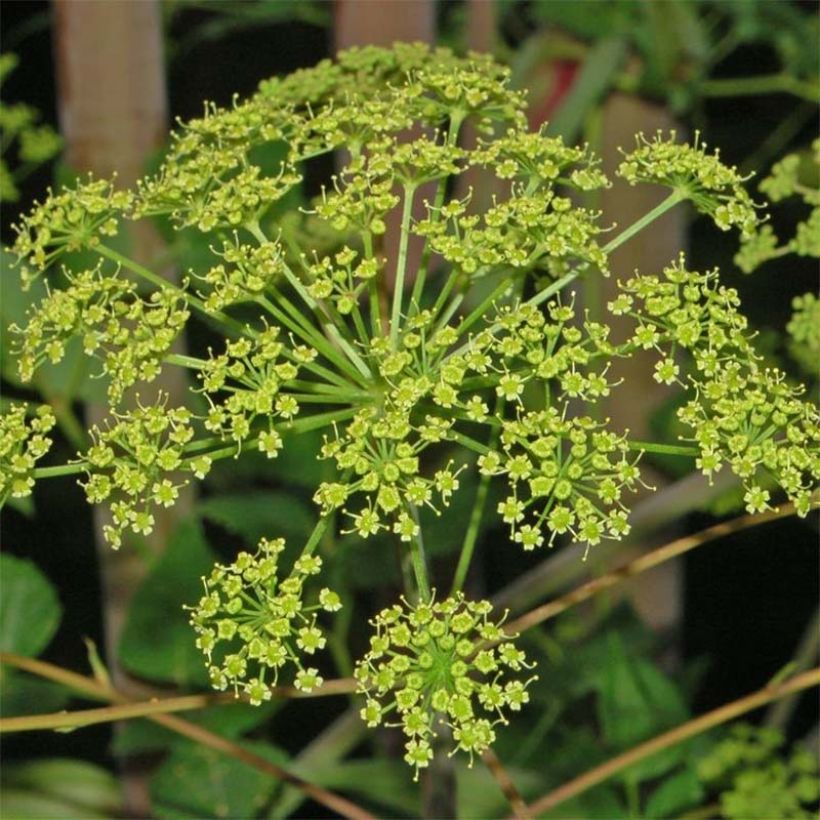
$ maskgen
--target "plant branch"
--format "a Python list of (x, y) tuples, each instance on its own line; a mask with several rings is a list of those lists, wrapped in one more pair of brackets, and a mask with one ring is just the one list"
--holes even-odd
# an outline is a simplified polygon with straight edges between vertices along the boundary
[[(487, 474), (482, 474), (478, 486), (474, 503), (462, 545), (458, 563), (455, 571), (450, 594), (451, 596), (460, 591), (463, 587), (472, 558), (485, 508), (488, 495), (491, 476)], [(494, 428), (488, 443), (488, 449), (493, 451), (498, 441), (500, 429)], [(495, 415), (500, 417), (503, 412), (504, 402), (500, 397), (496, 402)]]
[(706, 731), (783, 697), (820, 685), (820, 667), (800, 674), (781, 684), (772, 687), (768, 686), (737, 700), (733, 701), (647, 741), (584, 773), (530, 804), (528, 808), (532, 815), (540, 815), (600, 784), (626, 769), (630, 766)]
[(519, 633), (553, 618), (571, 608), (647, 570), (666, 562), (710, 541), (727, 536), (745, 529), (795, 514), (794, 504), (784, 504), (778, 509), (758, 514), (746, 515), (718, 524), (694, 534), (676, 540), (636, 559), (604, 575), (589, 581), (560, 597), (534, 609), (506, 624), (503, 629), (509, 634)]
[[(231, 741), (200, 726), (174, 715), (143, 711), (142, 716), (194, 741), (224, 753), (276, 779), (295, 787), (317, 802), (347, 818), (354, 820), (372, 820), (373, 816), (352, 802), (328, 790), (305, 781), (300, 777)], [(93, 679), (56, 666), (46, 662), (9, 653), (0, 653), (0, 664), (4, 663), (63, 684), (92, 698), (110, 701), (122, 707), (133, 707), (135, 704), (115, 690)], [(349, 687), (355, 688), (355, 681), (345, 681), (345, 687), (339, 687), (340, 681), (334, 681), (335, 695), (340, 691), (352, 691)], [(8, 721), (17, 719), (5, 719), (4, 723), (8, 726)], [(212, 696), (192, 696), (198, 698)], [(98, 712), (105, 710), (88, 710)], [(168, 699), (175, 701), (184, 699)]]
[(525, 802), (518, 791), (509, 774), (490, 747), (482, 753), (482, 759), (487, 768), (500, 787), (513, 812), (513, 817), (527, 820), (532, 817)]
[(391, 345), (395, 349), (397, 345), (405, 278), (406, 273), (410, 225), (415, 191), (415, 187), (411, 185), (404, 185), (404, 200), (401, 221), (400, 238), (394, 287), (390, 326), (390, 333)]
[(707, 80), (701, 84), (701, 93), (706, 96), (717, 97), (758, 95), (777, 93), (786, 93), (814, 103), (820, 102), (820, 88), (814, 83), (803, 81), (784, 73), (761, 75), (748, 77), (722, 78)]
[(639, 219), (615, 237), (607, 244), (603, 247), (603, 251), (608, 254), (612, 252), (623, 244), (677, 204), (685, 199), (686, 195), (682, 191), (675, 190), (669, 196)]

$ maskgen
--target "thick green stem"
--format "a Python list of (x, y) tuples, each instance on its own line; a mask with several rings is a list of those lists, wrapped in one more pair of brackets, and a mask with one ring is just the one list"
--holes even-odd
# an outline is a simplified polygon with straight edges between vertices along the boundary
[(62, 476), (79, 474), (83, 472), (88, 468), (84, 461), (75, 463), (45, 467), (36, 468), (31, 472), (34, 479), (61, 477)]
[(404, 199), (400, 231), (400, 240), (394, 286), (390, 328), (390, 337), (393, 348), (397, 346), (407, 262), (409, 237), (415, 187), (409, 184), (404, 186)]
[(315, 526), (304, 547), (301, 554), (305, 556), (311, 555), (319, 545), (333, 517), (333, 513), (321, 517)]

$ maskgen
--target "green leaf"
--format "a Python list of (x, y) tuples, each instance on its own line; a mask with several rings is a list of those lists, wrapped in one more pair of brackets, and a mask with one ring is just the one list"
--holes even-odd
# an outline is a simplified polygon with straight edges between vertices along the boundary
[(117, 779), (106, 770), (82, 760), (53, 758), (30, 761), (18, 764), (6, 764), (3, 768), (0, 796), (0, 815), (6, 818), (30, 818), (37, 820), (44, 818), (78, 818), (82, 820), (119, 816), (122, 809), (122, 799)]
[(0, 651), (15, 653), (27, 656), (36, 656), (47, 646), (59, 625), (62, 609), (54, 588), (33, 562), (3, 553), (0, 557), (0, 576), (3, 586), (3, 591), (0, 597)]
[(288, 541), (288, 545), (300, 549), (316, 522), (316, 517), (303, 502), (291, 495), (281, 492), (268, 491), (237, 495), (220, 495), (200, 501), (197, 510), (201, 516), (235, 534), (241, 536), (248, 546), (255, 546), (262, 537), (274, 538), (283, 537)]
[(207, 683), (207, 676), (202, 655), (195, 646), (193, 633), (182, 605), (195, 604), (202, 595), (201, 576), (209, 574), (217, 558), (205, 541), (201, 527), (197, 521), (189, 520), (181, 523), (147, 577), (133, 597), (118, 648), (118, 655), (123, 665), (132, 673), (151, 680), (172, 682), (180, 686)]
[(646, 802), (644, 811), (646, 818), (655, 818), (676, 817), (680, 815), (681, 811), (699, 804), (703, 797), (704, 791), (696, 774), (692, 769), (686, 769), (666, 779), (652, 794)]
[[(456, 761), (456, 772), (458, 817), (471, 818), (496, 818), (506, 816), (509, 812), (509, 805), (499, 788), (498, 784), (485, 765), (476, 764), (471, 769), (462, 759)], [(535, 794), (541, 783), (541, 777), (533, 771), (504, 766), (520, 792), (524, 794)]]
[[(610, 651), (598, 698), (598, 711), (603, 735), (607, 743), (616, 751), (625, 750), (659, 733), (683, 722), (688, 718), (688, 711), (677, 687), (654, 666), (642, 658), (628, 654), (621, 637), (613, 633), (610, 637)], [(624, 777), (640, 780), (661, 775), (679, 761), (686, 748), (682, 745), (664, 751), (630, 768)]]
[[(150, 779), (150, 790), (156, 815), (160, 818), (199, 818), (206, 817), (247, 818), (254, 817), (268, 801), (278, 783), (272, 777), (248, 765), (207, 747), (190, 744), (186, 744), (174, 750)], [(269, 761), (281, 765), (287, 761), (287, 755), (275, 746), (259, 742), (240, 744)]]
[(71, 696), (66, 688), (56, 683), (32, 676), (8, 666), (0, 666), (0, 714), (5, 717), (35, 714), (45, 714), (57, 711), (65, 707)]

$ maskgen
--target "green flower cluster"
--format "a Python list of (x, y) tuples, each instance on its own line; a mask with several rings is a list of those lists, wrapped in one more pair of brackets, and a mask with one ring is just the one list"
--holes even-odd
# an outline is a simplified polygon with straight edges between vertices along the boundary
[[(634, 491), (640, 475), (636, 463), (639, 457), (628, 458), (629, 447), (625, 438), (604, 429), (590, 417), (562, 417), (554, 407), (543, 411), (520, 413), (517, 421), (505, 423), (501, 435), (501, 449), (479, 457), (479, 469), (483, 475), (506, 475), (512, 493), (498, 505), (498, 512), (509, 526), (513, 540), (529, 551), (544, 544), (543, 529), (550, 529), (550, 546), (556, 536), (568, 532), (588, 547), (596, 544), (606, 537), (619, 539), (628, 534), (627, 508), (620, 502), (625, 489)], [(532, 523), (521, 524), (527, 515)]]
[(744, 186), (745, 179), (732, 167), (728, 167), (721, 162), (718, 151), (708, 154), (706, 144), (701, 142), (697, 133), (693, 146), (675, 143), (676, 135), (673, 130), (667, 138), (659, 131), (651, 142), (642, 135), (638, 136), (636, 149), (625, 155), (617, 173), (632, 184), (647, 182), (666, 186), (692, 202), (699, 211), (709, 216), (720, 229), (727, 230), (736, 226), (744, 237), (753, 235), (760, 221), (756, 207)]
[(530, 700), (526, 688), (535, 677), (524, 680), (509, 677), (510, 673), (529, 669), (525, 655), (490, 617), (492, 606), (488, 601), (468, 602), (461, 593), (441, 601), (422, 602), (412, 607), (405, 601), (380, 612), (371, 622), (375, 628), (367, 654), (356, 666), (355, 675), (360, 691), (368, 697), (360, 715), (370, 728), (383, 724), (400, 726), (407, 738), (405, 760), (415, 768), (417, 778), (420, 769), (427, 767), (434, 754), (432, 744), (440, 720), (451, 728), (456, 749), (466, 752), (470, 758), (485, 751), (495, 740), (494, 725), (507, 723), (506, 710), (518, 711)]
[[(437, 719), (450, 723), (458, 747), (472, 755), (490, 746), (496, 724), (526, 701), (526, 684), (505, 675), (525, 667), (524, 657), (489, 618), (490, 604), (467, 602), (458, 591), (442, 602), (426, 602), (429, 583), (419, 536), (419, 508), (448, 505), (466, 468), (507, 484), (498, 512), (521, 547), (530, 551), (568, 534), (588, 546), (629, 533), (627, 494), (638, 487), (640, 451), (669, 445), (633, 442), (587, 408), (610, 395), (621, 384), (608, 373), (613, 360), (644, 350), (657, 350), (656, 380), (689, 391), (679, 418), (692, 429), (701, 469), (710, 476), (725, 463), (744, 479), (749, 510), (763, 509), (777, 484), (806, 512), (810, 489), (820, 473), (817, 412), (776, 373), (760, 366), (735, 292), (720, 285), (715, 274), (690, 273), (681, 259), (658, 275), (637, 275), (622, 285), (609, 310), (634, 321), (627, 339), (613, 342), (608, 324), (577, 313), (567, 288), (578, 278), (607, 275), (609, 253), (680, 200), (689, 199), (720, 226), (752, 236), (760, 220), (740, 176), (699, 144), (680, 145), (659, 135), (625, 156), (619, 172), (629, 181), (669, 185), (674, 193), (637, 223), (601, 245), (600, 214), (573, 204), (573, 194), (610, 185), (591, 152), (527, 128), (523, 94), (509, 88), (510, 72), (487, 57), (401, 43), (390, 49), (365, 47), (262, 85), (258, 93), (225, 109), (207, 105), (203, 116), (182, 126), (158, 171), (127, 193), (94, 179), (52, 196), (21, 220), (13, 247), (25, 282), (60, 261), (68, 270), (30, 313), (19, 342), (21, 373), (27, 378), (45, 360), (60, 361), (70, 337), (80, 337), (85, 353), (102, 356), (114, 413), (77, 464), (90, 502), (110, 504), (113, 520), (105, 535), (116, 548), (127, 531), (148, 534), (158, 507), (171, 506), (191, 475), (202, 479), (214, 461), (254, 449), (273, 459), (285, 445), (282, 434), (321, 430), (328, 477), (314, 493), (326, 527), (339, 510), (361, 538), (387, 532), (410, 551), (421, 604), (390, 607), (375, 618), (376, 636), (356, 675), (369, 697), (364, 716), (374, 725), (394, 713), (408, 735), (407, 758), (417, 771), (429, 762)], [(319, 570), (315, 537), (282, 583), (276, 577), (281, 541), (262, 542), (257, 552), (215, 569), (192, 620), (218, 688), (232, 687), (261, 703), (282, 664), (294, 662), (299, 689), (318, 685), (318, 672), (298, 660), (323, 646), (314, 607), (302, 604), (303, 580)], [(205, 234), (194, 265), (180, 287), (107, 245), (123, 221), (164, 215), (176, 228)], [(41, 442), (18, 416), (4, 428), (4, 486), (29, 491)], [(168, 409), (165, 400), (123, 411), (125, 393), (153, 380), (163, 366), (182, 366), (193, 375), (191, 406)], [(288, 207), (312, 159), (342, 148), (340, 171), (306, 208)], [(193, 316), (207, 324), (211, 335), (187, 356), (171, 349)], [(494, 197), (486, 208), (466, 185), (475, 175), (492, 173)], [(317, 606), (332, 611), (339, 599), (325, 589)], [(478, 135), (474, 145), (461, 139), (466, 121)]]
[(544, 270), (557, 278), (568, 270), (568, 262), (585, 262), (606, 271), (606, 257), (595, 240), (601, 229), (597, 224), (598, 214), (572, 204), (569, 198), (558, 196), (549, 188), (532, 192), (514, 187), (508, 198), (491, 206), (481, 215), (468, 212), (469, 200), (451, 202), (419, 223), (414, 232), (429, 239), (431, 249), (465, 274), (477, 276), (497, 267), (525, 270)]
[(211, 355), (198, 372), (203, 390), (211, 405), (204, 423), (205, 428), (225, 439), (232, 439), (239, 446), (250, 437), (253, 423), (256, 418), (265, 418), (267, 428), (257, 433), (258, 449), (273, 458), (281, 447), (281, 438), (272, 425), (275, 418), (292, 419), (299, 411), (299, 405), (294, 395), (282, 388), (297, 379), (300, 366), (312, 362), (317, 355), (314, 349), (304, 346), (289, 347), (279, 339), (279, 327), (272, 326), (254, 335), (252, 340), (246, 337), (227, 342), (224, 353), (218, 356)]
[(44, 203), (38, 205), (15, 226), (17, 234), (12, 250), (22, 263), (20, 270), (23, 284), (26, 288), (30, 281), (66, 254), (98, 246), (102, 238), (117, 235), (121, 218), (130, 212), (134, 196), (129, 191), (116, 191), (111, 181), (89, 179), (85, 182), (79, 182), (72, 188), (67, 188), (57, 194), (50, 193)]
[(106, 275), (99, 267), (74, 274), (65, 269), (68, 287), (49, 291), (39, 303), (28, 311), (27, 323), (23, 328), (11, 327), (18, 335), (18, 371), (23, 382), (31, 380), (37, 368), (45, 361), (56, 363), (64, 358), (67, 342), (79, 336), (85, 355), (100, 357), (103, 362), (103, 372), (108, 378), (108, 394), (112, 403), (118, 403), (127, 389), (138, 382), (149, 383), (160, 373), (163, 359), (184, 327), (190, 315), (185, 298), (171, 290), (154, 291), (147, 299), (140, 298), (135, 284), (116, 275)]
[(304, 586), (309, 577), (318, 573), (323, 565), (320, 557), (304, 554), (297, 559), (289, 576), (281, 581), (278, 576), (279, 558), (285, 547), (284, 539), (261, 539), (255, 553), (240, 552), (230, 565), (216, 565), (208, 578), (203, 578), (206, 593), (192, 610), (190, 621), (197, 635), (196, 644), (206, 657), (212, 685), (220, 691), (232, 686), (238, 696), (240, 688), (254, 706), (272, 698), (271, 687), (276, 684), (281, 670), (290, 663), (297, 669), (293, 683), (297, 689), (308, 693), (322, 684), (317, 668), (303, 666), (301, 657), (314, 655), (326, 645), (326, 637), (316, 621), (319, 611), (335, 612), (342, 607), (338, 594), (326, 588), (320, 591), (317, 604), (305, 604)]
[(797, 224), (794, 236), (782, 245), (770, 225), (764, 224), (751, 234), (741, 236), (741, 246), (734, 261), (743, 272), (750, 273), (765, 262), (789, 253), (794, 253), (801, 256), (820, 257), (820, 188), (817, 181), (820, 170), (820, 139), (813, 141), (810, 159), (799, 154), (788, 155), (774, 165), (770, 173), (759, 185), (759, 190), (772, 202), (777, 203), (789, 198), (799, 198), (809, 210), (806, 218)]
[(207, 292), (200, 294), (208, 311), (218, 313), (224, 309), (236, 304), (263, 298), (266, 290), (276, 286), (281, 278), (283, 254), (281, 246), (278, 242), (266, 242), (256, 247), (243, 244), (235, 233), (232, 241), (224, 241), (222, 251), (212, 251), (224, 261), (213, 266), (201, 278), (208, 286)]
[[(7, 162), (8, 155), (0, 160), (0, 202), (17, 201), (20, 196), (17, 183), (36, 167), (54, 158), (62, 148), (62, 139), (49, 125), (37, 125), (40, 115), (37, 110), (23, 103), (11, 105), (0, 102), (0, 140), (5, 154), (16, 141), (17, 164), (15, 168), (10, 168)], [(18, 58), (14, 53), (0, 54), (0, 86), (18, 64)]]
[(807, 293), (794, 298), (792, 305), (794, 312), (791, 319), (786, 328), (791, 338), (789, 349), (792, 356), (808, 374), (812, 375), (815, 379), (819, 377), (820, 363), (820, 301), (814, 293)]
[(729, 737), (716, 745), (697, 765), (698, 776), (708, 786), (720, 789), (720, 816), (733, 820), (747, 820), (775, 818), (809, 818), (817, 816), (814, 808), (820, 798), (820, 764), (815, 754), (807, 749), (795, 748), (788, 757), (779, 751), (784, 742), (783, 736), (776, 730), (742, 724), (733, 728)]
[(180, 489), (189, 483), (188, 473), (202, 479), (210, 470), (211, 460), (207, 455), (193, 456), (186, 455), (185, 446), (194, 438), (193, 415), (185, 408), (166, 408), (167, 396), (160, 395), (155, 404), (145, 406), (138, 404), (137, 408), (123, 413), (117, 413), (104, 429), (94, 426), (90, 432), (94, 443), (85, 454), (84, 468), (88, 476), (84, 487), (89, 503), (108, 502), (113, 520), (103, 528), (105, 538), (112, 547), (119, 548), (126, 531), (146, 535), (152, 533), (155, 523), (154, 512), (158, 507), (171, 507), (178, 497)]
[(802, 399), (803, 388), (792, 388), (778, 371), (763, 367), (751, 344), (746, 320), (738, 311), (739, 300), (736, 291), (720, 285), (716, 273), (701, 274), (687, 271), (683, 257), (663, 271), (663, 277), (638, 276), (621, 285), (622, 293), (608, 306), (613, 313), (635, 317), (636, 327), (630, 342), (635, 347), (658, 350), (661, 356), (656, 366), (655, 377), (663, 383), (683, 382), (675, 353), (679, 349), (689, 352), (695, 368), (688, 378), (695, 395), (678, 410), (678, 418), (692, 430), (691, 440), (701, 449), (696, 465), (709, 477), (725, 463), (744, 481), (746, 509), (754, 513), (767, 508), (772, 484), (779, 485), (796, 505), (800, 515), (808, 514), (811, 492), (820, 474), (820, 415), (814, 405)]
[(0, 505), (10, 497), (21, 498), (31, 495), (34, 484), (33, 472), (36, 462), (50, 450), (53, 441), (47, 435), (54, 426), (56, 421), (50, 408), (45, 405), (38, 407), (33, 417), (28, 417), (26, 405), (11, 402), (0, 414)]

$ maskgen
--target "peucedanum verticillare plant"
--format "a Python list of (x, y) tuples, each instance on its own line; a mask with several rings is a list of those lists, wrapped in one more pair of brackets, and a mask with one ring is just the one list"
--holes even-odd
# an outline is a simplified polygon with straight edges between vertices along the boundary
[[(401, 725), (407, 737), (407, 760), (417, 770), (429, 764), (441, 722), (450, 727), (455, 746), (473, 756), (491, 745), (497, 727), (526, 702), (530, 667), (484, 601), (469, 601), (462, 592), (481, 516), (472, 517), (449, 594), (436, 594), (428, 576), (419, 509), (447, 507), (467, 469), (480, 474), (479, 505), (491, 480), (506, 488), (497, 510), (515, 544), (535, 551), (566, 535), (589, 547), (629, 534), (629, 497), (640, 485), (639, 458), (647, 449), (693, 457), (707, 476), (727, 467), (743, 481), (749, 511), (763, 510), (782, 493), (805, 515), (818, 473), (818, 415), (797, 389), (757, 355), (735, 291), (722, 285), (716, 272), (693, 272), (681, 256), (659, 272), (641, 272), (621, 283), (607, 310), (628, 328), (617, 339), (605, 319), (594, 320), (577, 307), (572, 283), (608, 274), (608, 254), (674, 206), (688, 200), (721, 228), (754, 237), (762, 218), (738, 174), (702, 144), (683, 145), (661, 134), (626, 152), (618, 172), (628, 183), (665, 185), (668, 196), (638, 222), (617, 232), (571, 197), (610, 185), (592, 152), (527, 128), (523, 95), (509, 88), (509, 72), (485, 57), (399, 44), (392, 49), (362, 48), (262, 86), (256, 95), (225, 110), (210, 106), (176, 136), (159, 171), (128, 192), (93, 178), (51, 196), (20, 221), (13, 249), (24, 286), (47, 274), (46, 293), (17, 330), (20, 376), (28, 380), (43, 362), (59, 362), (72, 339), (101, 363), (111, 405), (110, 421), (91, 429), (91, 445), (67, 466), (35, 466), (47, 450), (48, 414), (27, 421), (19, 407), (2, 417), (2, 497), (27, 495), (35, 478), (78, 473), (90, 502), (110, 507), (109, 544), (153, 531), (157, 509), (173, 505), (183, 485), (206, 476), (214, 462), (255, 450), (272, 459), (302, 431), (325, 431), (321, 455), (336, 472), (314, 490), (320, 522), (292, 567), (280, 572), (281, 543), (276, 536), (214, 570), (190, 616), (214, 683), (262, 702), (287, 666), (303, 691), (321, 684), (317, 668), (307, 664), (327, 642), (316, 615), (342, 606), (335, 592), (311, 590), (324, 532), (386, 533), (407, 551), (414, 574), (401, 602), (376, 615), (370, 649), (355, 669), (368, 724)], [(611, 364), (638, 351), (655, 351), (655, 380), (688, 393), (678, 415), (686, 431), (681, 444), (635, 442), (595, 408), (622, 385), (609, 374)], [(206, 234), (210, 257), (175, 285), (122, 251), (128, 222), (165, 218), (179, 231)], [(288, 207), (313, 158), (336, 152), (344, 165), (307, 208)], [(177, 408), (152, 384), (163, 369), (176, 367), (191, 374), (191, 402)], [(191, 321), (203, 321), (223, 339), (196, 356), (177, 353), (174, 344)], [(491, 202), (480, 208), (460, 179), (470, 172), (494, 179)], [(264, 149), (279, 151), (278, 168), (259, 159)], [(466, 123), (478, 137), (471, 147), (461, 137)]]

